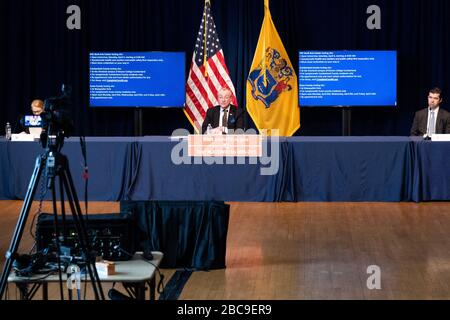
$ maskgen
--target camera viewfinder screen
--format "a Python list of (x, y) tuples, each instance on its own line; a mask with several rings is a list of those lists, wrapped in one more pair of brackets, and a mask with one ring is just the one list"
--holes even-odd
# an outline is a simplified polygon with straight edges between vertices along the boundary
[(42, 125), (42, 120), (40, 116), (32, 115), (25, 115), (24, 118), (24, 126), (27, 127), (41, 127)]

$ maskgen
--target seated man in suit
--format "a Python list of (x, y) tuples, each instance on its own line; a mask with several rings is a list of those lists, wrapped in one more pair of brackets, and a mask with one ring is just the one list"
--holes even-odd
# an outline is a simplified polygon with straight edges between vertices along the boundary
[(411, 130), (411, 136), (430, 136), (435, 133), (438, 134), (450, 134), (450, 113), (440, 107), (442, 100), (442, 90), (436, 87), (430, 90), (428, 96), (428, 107), (420, 110), (416, 112)]
[(227, 134), (229, 129), (231, 129), (234, 131), (238, 129), (244, 129), (244, 114), (242, 110), (231, 104), (232, 96), (232, 92), (227, 88), (221, 88), (218, 93), (219, 106), (215, 106), (207, 110), (206, 116), (204, 121), (202, 125), (202, 134), (206, 133), (209, 123), (213, 129), (211, 133), (218, 134)]

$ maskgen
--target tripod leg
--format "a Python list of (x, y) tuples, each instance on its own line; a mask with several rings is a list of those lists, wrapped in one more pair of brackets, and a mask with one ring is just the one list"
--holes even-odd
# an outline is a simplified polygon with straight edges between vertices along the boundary
[[(64, 300), (64, 293), (62, 283), (63, 283), (62, 279), (61, 262), (60, 254), (61, 256), (61, 249), (59, 236), (58, 215), (56, 202), (56, 198), (55, 185), (53, 182), (51, 188), (52, 196), (53, 212), (54, 220), (54, 224), (55, 240), (57, 252), (57, 258), (58, 272), (59, 278), (60, 296), (61, 300)], [(55, 177), (52, 178), (55, 179)]]
[(66, 191), (68, 198), (69, 204), (71, 208), (75, 226), (77, 230), (77, 234), (79, 235), (80, 246), (82, 251), (84, 255), (87, 260), (86, 265), (87, 270), (89, 274), (96, 299), (99, 300), (99, 293), (102, 298), (100, 299), (104, 300), (101, 284), (97, 271), (95, 267), (95, 263), (92, 262), (91, 251), (85, 228), (79, 206), (77, 206), (74, 198), (74, 194), (70, 188), (70, 185), (67, 181), (67, 175), (63, 172), (64, 178), (64, 183)]
[(62, 171), (60, 177), (63, 181), (64, 186), (67, 194), (69, 203), (80, 240), (81, 247), (85, 256), (88, 260), (86, 265), (93, 287), (95, 296), (97, 300), (101, 298), (103, 300), (105, 299), (101, 284), (95, 265), (95, 258), (93, 262), (91, 255), (91, 248), (80, 206), (73, 182), (69, 169), (68, 159), (62, 155), (63, 161)]
[(39, 181), (45, 164), (45, 157), (41, 155), (37, 157), (35, 165), (33, 172), (27, 191), (21, 211), (13, 235), (10, 245), (9, 249), (6, 254), (6, 258), (4, 268), (1, 276), (0, 285), (0, 300), (3, 299), (3, 295), (7, 285), (7, 281), (10, 273), (12, 265), (16, 255), (23, 233), (32, 203), (37, 187)]
[(62, 242), (65, 246), (66, 242), (65, 244), (67, 237), (66, 223), (65, 204), (63, 183), (61, 178), (59, 178), (60, 199), (61, 205), (62, 226), (62, 235), (63, 237)]

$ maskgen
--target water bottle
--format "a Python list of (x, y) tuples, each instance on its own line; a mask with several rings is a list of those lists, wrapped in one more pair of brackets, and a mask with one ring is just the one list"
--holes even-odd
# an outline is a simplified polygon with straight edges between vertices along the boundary
[(210, 135), (212, 130), (212, 128), (211, 124), (208, 124), (207, 129), (207, 134)]
[(5, 139), (7, 140), (11, 140), (11, 126), (9, 122), (7, 122), (5, 129)]

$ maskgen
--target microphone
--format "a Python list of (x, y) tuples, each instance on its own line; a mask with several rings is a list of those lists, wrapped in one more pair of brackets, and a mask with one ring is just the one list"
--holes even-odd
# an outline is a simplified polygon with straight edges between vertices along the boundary
[(121, 245), (117, 245), (113, 246), (114, 251), (115, 250), (118, 250), (130, 257), (132, 258), (134, 255), (130, 253), (127, 251), (126, 251), (119, 246)]
[[(142, 255), (143, 258), (147, 260), (153, 260), (153, 256), (150, 250), (146, 249), (145, 249)], [(127, 251), (121, 248), (120, 245), (117, 245), (113, 246), (114, 251), (115, 250), (118, 250), (132, 258), (134, 255)]]

